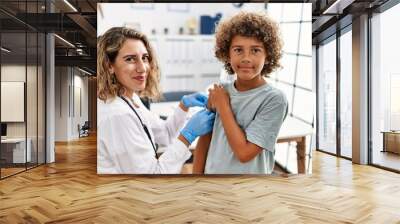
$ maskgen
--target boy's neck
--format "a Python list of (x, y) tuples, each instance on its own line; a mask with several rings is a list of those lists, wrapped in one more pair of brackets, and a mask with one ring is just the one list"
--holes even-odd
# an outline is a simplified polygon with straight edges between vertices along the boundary
[(251, 80), (242, 80), (238, 77), (234, 83), (235, 87), (238, 91), (245, 91), (249, 90), (254, 89), (265, 84), (266, 83), (265, 79), (261, 76), (260, 75)]

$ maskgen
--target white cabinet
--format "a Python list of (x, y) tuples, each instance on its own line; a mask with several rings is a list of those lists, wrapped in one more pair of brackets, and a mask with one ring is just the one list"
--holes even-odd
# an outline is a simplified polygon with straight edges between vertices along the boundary
[(163, 92), (178, 91), (205, 91), (206, 87), (211, 84), (219, 81), (220, 71), (223, 66), (221, 62), (218, 61), (214, 55), (214, 47), (215, 43), (214, 36), (210, 35), (157, 35), (155, 36), (150, 36), (149, 39), (156, 53), (156, 56), (160, 64), (161, 78), (161, 86)]

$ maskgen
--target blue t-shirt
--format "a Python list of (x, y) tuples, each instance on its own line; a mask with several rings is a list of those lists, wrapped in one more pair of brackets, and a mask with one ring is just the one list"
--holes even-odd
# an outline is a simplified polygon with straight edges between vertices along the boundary
[(245, 133), (247, 140), (263, 148), (262, 152), (258, 154), (255, 158), (245, 163), (241, 163), (235, 156), (228, 142), (219, 114), (217, 113), (214, 124), (212, 136), (206, 162), (205, 169), (205, 174), (268, 174), (272, 173), (274, 165), (274, 159), (275, 145), (279, 131), (286, 116), (288, 111), (288, 104), (285, 94), (280, 90), (275, 88), (268, 84), (263, 85), (254, 89), (239, 92), (235, 87), (234, 82), (223, 85), (225, 89), (230, 94), (230, 102), (236, 121), (240, 127)]

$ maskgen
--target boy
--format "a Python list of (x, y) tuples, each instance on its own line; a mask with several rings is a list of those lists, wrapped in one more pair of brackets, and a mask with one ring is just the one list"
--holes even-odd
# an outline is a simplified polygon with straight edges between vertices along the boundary
[(266, 83), (265, 78), (280, 65), (279, 60), (282, 54), (282, 46), (278, 26), (267, 16), (262, 14), (242, 12), (228, 20), (220, 23), (216, 30), (216, 40), (215, 55), (223, 63), (228, 74), (236, 74), (237, 78), (234, 82), (222, 85), (215, 85), (209, 92), (209, 107), (216, 110), (217, 114), (214, 122), (213, 133), (200, 138), (195, 151), (194, 173), (218, 174), (272, 174), (274, 163), (274, 148), (280, 128), (287, 114), (288, 107), (286, 98), (283, 92)]

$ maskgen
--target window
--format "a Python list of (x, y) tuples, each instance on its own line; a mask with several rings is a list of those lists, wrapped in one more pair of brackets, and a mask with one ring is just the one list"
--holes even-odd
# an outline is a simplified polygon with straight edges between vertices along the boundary
[(340, 151), (342, 156), (350, 158), (352, 157), (352, 37), (351, 26), (349, 26), (345, 33), (341, 35), (340, 40), (340, 122), (341, 120), (340, 129), (341, 127), (340, 134), (341, 134), (340, 139), (341, 144)]
[[(285, 121), (286, 123), (290, 119), (298, 120), (306, 127), (313, 128), (314, 124), (315, 92), (313, 89), (312, 56), (311, 33), (311, 4), (268, 4), (267, 14), (276, 15), (276, 18), (280, 18), (279, 22), (284, 44), (284, 53), (281, 60), (282, 69), (278, 70), (271, 75), (269, 83), (281, 90), (285, 93), (288, 101), (290, 118)], [(291, 172), (296, 172), (297, 169), (296, 164), (289, 163), (289, 161), (296, 161), (297, 154), (295, 144), (278, 144), (275, 156), (277, 161)], [(308, 156), (306, 167), (309, 173), (311, 172), (310, 160), (311, 138), (308, 138), (306, 147)]]
[(318, 116), (319, 120), (318, 125), (318, 149), (328, 152), (336, 154), (336, 94), (336, 36), (333, 36), (324, 43), (318, 47), (318, 62), (319, 66), (318, 77)]
[[(1, 24), (0, 35), (0, 42), (1, 52), (0, 63), (1, 75), (0, 77), (2, 98), (8, 95), (12, 92), (23, 97), (19, 108), (22, 115), (18, 119), (12, 120), (6, 120), (3, 116), (1, 122), (7, 126), (7, 132), (3, 138), (0, 147), (0, 178), (4, 178), (11, 175), (18, 173), (45, 163), (45, 60), (46, 56), (45, 51), (45, 34), (29, 26), (0, 11), (0, 17), (5, 21), (9, 22)], [(19, 9), (18, 15), (23, 17), (28, 13), (42, 13), (40, 5), (44, 5), (45, 1), (37, 1), (31, 2), (23, 1), (19, 1), (17, 5)], [(0, 108), (1, 114), (15, 115), (17, 111), (11, 111), (5, 102), (2, 102)], [(10, 6), (10, 8), (15, 8), (15, 1), (1, 2), (1, 6)], [(13, 89), (7, 88), (7, 86), (18, 87)]]
[[(372, 47), (371, 51), (373, 52), (371, 56), (372, 60), (371, 83), (371, 116), (372, 164), (373, 164), (400, 171), (400, 155), (386, 150), (384, 143), (384, 132), (392, 132), (397, 133), (396, 136), (400, 136), (400, 132), (395, 132), (400, 130), (400, 108), (398, 96), (400, 95), (400, 65), (398, 59), (398, 52), (400, 52), (400, 46), (398, 42), (400, 34), (394, 27), (398, 27), (398, 21), (400, 21), (400, 3), (379, 14), (375, 14), (371, 19)], [(400, 144), (397, 140), (392, 142), (396, 144), (394, 148), (399, 148)]]

